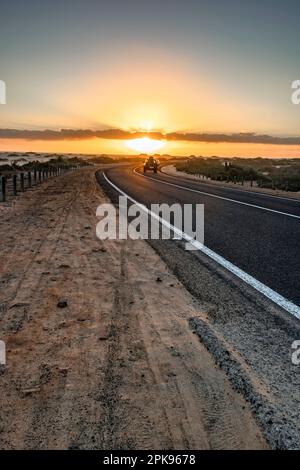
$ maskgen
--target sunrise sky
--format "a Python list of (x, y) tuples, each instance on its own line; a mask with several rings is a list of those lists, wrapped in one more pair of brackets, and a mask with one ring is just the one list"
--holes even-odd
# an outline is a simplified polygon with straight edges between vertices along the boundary
[[(300, 78), (300, 36), (299, 31), (300, 1), (263, 0), (255, 2), (236, 0), (147, 0), (99, 1), (93, 0), (26, 0), (12, 0), (0, 4), (0, 79), (7, 83), (7, 105), (0, 105), (0, 151), (47, 151), (93, 153), (138, 153), (143, 149), (178, 155), (275, 156), (300, 156), (300, 107), (291, 103), (291, 82)], [(152, 134), (145, 138), (147, 130), (156, 133), (151, 141)], [(60, 132), (61, 129), (69, 129), (75, 132)], [(98, 132), (112, 129), (112, 133)], [(129, 133), (143, 131), (136, 136)], [(136, 137), (137, 143), (131, 141)]]

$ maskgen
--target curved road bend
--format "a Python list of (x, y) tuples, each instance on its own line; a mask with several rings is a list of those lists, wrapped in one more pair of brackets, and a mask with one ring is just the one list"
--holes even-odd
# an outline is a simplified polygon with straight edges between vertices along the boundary
[(155, 175), (149, 172), (144, 176), (139, 170), (135, 172), (133, 167), (117, 167), (106, 170), (106, 173), (110, 180), (130, 196), (149, 207), (151, 203), (175, 203), (204, 204), (205, 216), (205, 245), (218, 254), (286, 298), (299, 306), (300, 299), (300, 201), (283, 198), (272, 197), (261, 194), (238, 191), (209, 184), (166, 175), (162, 173)]

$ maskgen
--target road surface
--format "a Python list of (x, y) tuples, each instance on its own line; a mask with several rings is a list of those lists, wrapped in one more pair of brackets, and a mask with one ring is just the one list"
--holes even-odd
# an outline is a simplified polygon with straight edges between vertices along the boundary
[[(283, 449), (300, 448), (299, 389), (299, 366), (292, 361), (293, 344), (300, 336), (299, 308), (300, 302), (299, 282), (300, 238), (300, 205), (298, 201), (229, 189), (161, 174), (140, 174), (140, 170), (134, 171), (134, 167), (108, 169), (104, 172), (111, 183), (101, 173), (97, 173), (98, 182), (102, 185), (113, 202), (118, 203), (119, 189), (135, 200), (148, 206), (152, 203), (200, 203), (205, 205), (205, 251), (186, 251), (182, 242), (171, 240), (147, 240), (166, 264), (201, 306), (201, 311), (190, 319), (189, 324), (212, 355), (219, 366), (225, 371), (234, 387), (247, 399), (272, 448)], [(261, 287), (274, 294), (273, 298), (249, 282), (250, 278), (259, 281)], [(216, 261), (217, 257), (228, 260), (227, 267)], [(279, 302), (279, 296), (293, 308), (283, 308), (283, 304)], [(245, 277), (234, 274), (230, 266), (244, 273)], [(167, 311), (161, 308), (161, 316), (167, 315)], [(207, 255), (208, 248), (211, 253), (215, 253), (215, 257)], [(152, 269), (146, 264), (145, 272)]]
[(177, 178), (160, 173), (155, 175), (149, 171), (144, 177), (139, 170), (134, 171), (133, 167), (109, 169), (106, 173), (110, 180), (133, 198), (149, 207), (151, 203), (175, 203), (204, 204), (205, 216), (205, 242), (206, 246), (290, 301), (299, 306), (300, 302), (300, 201), (285, 198), (273, 197), (263, 194), (246, 192), (213, 186), (205, 183)]

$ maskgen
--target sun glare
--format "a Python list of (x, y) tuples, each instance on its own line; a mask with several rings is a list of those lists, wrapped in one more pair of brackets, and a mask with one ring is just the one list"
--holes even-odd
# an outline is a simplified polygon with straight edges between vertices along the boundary
[(143, 138), (139, 138), (128, 140), (125, 145), (129, 148), (138, 152), (145, 153), (152, 153), (156, 152), (161, 149), (165, 146), (165, 142), (164, 141), (156, 140), (146, 137), (141, 137)]
[(140, 130), (144, 131), (149, 132), (153, 129), (153, 121), (149, 120), (143, 120), (145, 121), (140, 121), (139, 126)]

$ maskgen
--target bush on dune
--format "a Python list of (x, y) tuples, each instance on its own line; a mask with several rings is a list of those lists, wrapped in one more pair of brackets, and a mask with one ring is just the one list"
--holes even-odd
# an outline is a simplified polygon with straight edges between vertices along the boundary
[(216, 157), (205, 158), (201, 157), (194, 157), (175, 164), (177, 171), (182, 171), (191, 174), (205, 177), (213, 180), (244, 183), (245, 181), (256, 182), (259, 187), (289, 191), (300, 191), (300, 159), (283, 159), (279, 160), (262, 158), (250, 159), (234, 158), (230, 161)]

